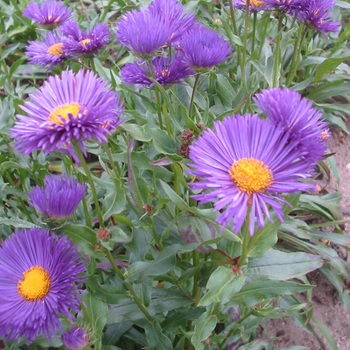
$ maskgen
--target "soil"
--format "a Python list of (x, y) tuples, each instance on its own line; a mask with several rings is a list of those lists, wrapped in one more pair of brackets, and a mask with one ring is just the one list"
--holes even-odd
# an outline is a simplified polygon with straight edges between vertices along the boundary
[[(339, 301), (338, 294), (334, 287), (325, 279), (321, 273), (316, 272), (308, 275), (310, 282), (316, 286), (313, 290), (313, 295), (314, 315), (328, 328), (337, 344), (339, 350), (350, 350), (350, 315), (348, 311)], [(350, 174), (350, 137), (344, 132), (337, 128), (331, 128), (332, 133), (332, 137), (328, 144), (329, 150), (336, 153), (334, 156), (337, 164), (340, 180), (339, 191), (343, 194), (341, 206), (345, 220), (350, 220), (350, 188), (349, 184)], [(275, 341), (275, 350), (297, 345), (313, 350), (323, 349), (313, 335), (294, 324), (289, 318), (269, 320), (268, 327), (269, 336), (280, 338)], [(330, 183), (326, 188), (328, 192), (334, 192), (338, 190), (336, 178), (332, 178)], [(350, 223), (345, 223), (344, 235), (350, 235)], [(338, 250), (340, 256), (345, 257), (344, 251)], [(350, 119), (346, 123), (350, 131)], [(350, 263), (350, 258), (347, 259)]]

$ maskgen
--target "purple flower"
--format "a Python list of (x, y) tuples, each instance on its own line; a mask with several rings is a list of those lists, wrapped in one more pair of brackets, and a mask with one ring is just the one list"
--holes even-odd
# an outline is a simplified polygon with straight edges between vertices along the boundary
[(201, 25), (197, 24), (180, 39), (180, 48), (183, 52), (185, 57), (195, 70), (206, 70), (219, 64), (230, 58), (230, 56), (232, 49), (231, 45), (227, 42), (215, 32), (208, 29)]
[(37, 228), (33, 228), (20, 232), (16, 232), (4, 242), (0, 250), (0, 336), (4, 336), (9, 339), (18, 339), (26, 336), (29, 343), (33, 341), (40, 333), (51, 342), (52, 332), (55, 338), (57, 329), (61, 330), (59, 319), (59, 314), (63, 314), (72, 322), (72, 311), (79, 314), (79, 304), (82, 291), (82, 281), (86, 278), (82, 275), (85, 271), (85, 265), (81, 261), (76, 246), (64, 236), (59, 236), (55, 234), (50, 235), (48, 230)]
[(300, 0), (264, 0), (266, 3), (267, 8), (276, 8), (287, 13), (292, 13), (293, 17), (299, 12), (300, 6)]
[(249, 205), (251, 209), (249, 227), (250, 235), (254, 234), (256, 220), (258, 228), (264, 227), (264, 214), (272, 222), (268, 206), (274, 211), (279, 219), (283, 222), (282, 204), (286, 202), (284, 198), (278, 194), (313, 189), (312, 185), (297, 181), (301, 178), (308, 178), (309, 165), (300, 160), (300, 155), (294, 150), (298, 142), (288, 141), (284, 131), (267, 120), (262, 120), (256, 115), (250, 115), (242, 116), (238, 115), (224, 118), (223, 122), (219, 121), (214, 122), (215, 132), (208, 128), (190, 147), (190, 159), (195, 163), (189, 166), (195, 169), (188, 172), (192, 175), (197, 176), (201, 181), (188, 184), (194, 190), (207, 190), (211, 191), (192, 196), (202, 203), (206, 203), (215, 201), (214, 210), (222, 212), (215, 221), (222, 226), (222, 231), (233, 218), (233, 225), (232, 229), (236, 234), (240, 230), (247, 215)]
[(196, 15), (192, 13), (184, 13), (184, 7), (178, 1), (174, 0), (154, 0), (149, 7), (149, 11), (155, 16), (159, 16), (163, 22), (167, 23), (171, 28), (172, 33), (167, 43), (175, 42), (188, 30), (195, 24), (195, 19)]
[(37, 64), (43, 67), (50, 65), (49, 69), (54, 65), (62, 63), (64, 59), (63, 46), (61, 36), (57, 33), (47, 32), (47, 36), (42, 35), (44, 42), (38, 41), (29, 41), (29, 44), (26, 50), (26, 54), (29, 58), (29, 62)]
[(115, 34), (118, 42), (125, 46), (132, 51), (140, 55), (147, 56), (151, 55), (169, 42), (174, 32), (174, 27), (173, 23), (165, 21), (162, 16), (162, 14), (158, 14), (148, 8), (143, 8), (139, 11), (133, 10), (123, 15), (118, 23), (118, 26)]
[[(166, 86), (181, 83), (181, 81), (194, 73), (194, 72), (188, 64), (180, 54), (176, 54), (171, 60), (170, 57), (156, 57), (152, 58), (152, 62), (157, 83)], [(125, 85), (126, 84), (139, 84), (135, 89), (145, 86), (153, 86), (154, 84), (150, 79), (152, 76), (151, 70), (148, 62), (143, 60), (136, 60), (135, 63), (128, 63), (121, 69), (121, 77)]]
[(331, 10), (333, 9), (335, 2), (334, 0), (301, 0), (301, 4), (300, 6), (301, 10), (299, 13), (299, 18), (301, 22), (306, 22), (317, 30), (319, 30), (327, 39), (326, 32), (335, 32), (339, 31), (340, 22), (336, 21), (332, 21), (331, 18), (332, 14)]
[[(250, 0), (249, 11), (251, 11), (251, 12), (269, 9), (272, 7), (264, 0)], [(234, 8), (245, 9), (247, 4), (247, 1), (245, 0), (232, 0), (232, 3)]]
[(17, 139), (15, 146), (17, 150), (27, 155), (36, 150), (40, 150), (47, 154), (54, 151), (68, 152), (77, 160), (72, 143), (75, 139), (78, 142), (84, 154), (87, 155), (82, 141), (96, 138), (99, 143), (107, 142), (106, 134), (110, 135), (111, 131), (123, 122), (120, 117), (123, 110), (123, 103), (117, 94), (110, 89), (105, 89), (108, 83), (99, 78), (91, 71), (81, 69), (76, 75), (71, 71), (63, 71), (61, 77), (57, 75), (49, 77), (47, 82), (33, 94), (28, 95), (32, 101), (25, 101), (25, 105), (20, 107), (27, 115), (17, 115), (18, 120), (12, 130), (12, 137)]
[(296, 143), (296, 148), (298, 155), (311, 164), (317, 161), (322, 160), (327, 148), (325, 141), (330, 137), (326, 122), (322, 120), (322, 115), (317, 109), (312, 107), (313, 102), (304, 98), (296, 91), (286, 88), (272, 88), (270, 89), (262, 90), (261, 93), (256, 94), (253, 99), (266, 116), (270, 119), (272, 123), (281, 127), (288, 135), (288, 139)]
[(66, 21), (71, 15), (73, 12), (63, 5), (61, 1), (46, 1), (39, 4), (35, 2), (29, 3), (27, 7), (23, 12), (23, 16), (28, 17), (35, 21), (44, 25), (57, 25), (62, 23)]
[(51, 218), (57, 219), (69, 217), (75, 210), (80, 201), (84, 198), (85, 194), (86, 184), (81, 184), (72, 177), (66, 175), (46, 175), (44, 181), (45, 186), (42, 188), (38, 185), (33, 188), (32, 192), (28, 193), (28, 197), (31, 199), (30, 205), (40, 212)]
[(63, 46), (64, 50), (71, 54), (84, 54), (95, 51), (99, 50), (108, 44), (110, 40), (110, 33), (107, 25), (102, 23), (96, 25), (95, 27), (88, 31), (81, 31), (77, 22), (78, 21), (71, 21), (63, 24), (60, 29), (62, 33), (66, 36), (63, 40)]
[(64, 346), (69, 349), (74, 350), (79, 350), (84, 348), (87, 344), (89, 339), (88, 340), (88, 335), (83, 328), (79, 327), (75, 327), (62, 334), (61, 339), (63, 346)]

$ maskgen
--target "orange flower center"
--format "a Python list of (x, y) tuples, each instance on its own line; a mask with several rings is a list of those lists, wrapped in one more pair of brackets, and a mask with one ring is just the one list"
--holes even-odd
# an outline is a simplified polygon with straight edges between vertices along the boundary
[[(71, 102), (73, 103), (61, 105), (55, 108), (50, 114), (48, 118), (52, 123), (57, 124), (63, 125), (64, 124), (63, 120), (69, 120), (69, 114), (73, 115), (74, 118), (77, 118), (79, 112), (81, 108), (81, 105), (75, 102)], [(83, 112), (86, 113), (86, 110)]]
[[(263, 6), (265, 2), (264, 1), (256, 0), (250, 0), (250, 5), (254, 7), (255, 8), (259, 8)], [(248, 1), (246, 0), (242, 0), (246, 3)]]
[(170, 73), (171, 72), (167, 69), (163, 70), (161, 72), (163, 78), (168, 77), (169, 77)]
[(88, 37), (87, 39), (81, 40), (80, 43), (83, 47), (85, 49), (87, 49), (86, 44), (91, 42), (91, 41)]
[(256, 192), (261, 192), (273, 183), (273, 178), (271, 170), (263, 162), (258, 160), (254, 158), (243, 158), (235, 162), (234, 162), (229, 171), (230, 176), (240, 190), (250, 194)]
[(17, 285), (17, 289), (20, 296), (24, 298), (28, 301), (34, 301), (39, 300), (45, 297), (48, 293), (50, 289), (51, 282), (50, 277), (47, 270), (39, 266), (33, 266), (28, 270), (23, 273), (23, 281), (19, 281)]
[(62, 43), (58, 43), (56, 44), (55, 44), (49, 47), (48, 51), (47, 52), (48, 54), (52, 54), (57, 56), (61, 56), (62, 54), (62, 48), (63, 44)]

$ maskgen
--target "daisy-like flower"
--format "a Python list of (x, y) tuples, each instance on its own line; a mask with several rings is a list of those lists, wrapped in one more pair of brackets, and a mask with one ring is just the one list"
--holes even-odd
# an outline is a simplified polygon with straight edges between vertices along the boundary
[(304, 98), (296, 91), (286, 88), (273, 88), (262, 90), (261, 93), (256, 94), (253, 99), (259, 107), (273, 124), (280, 126), (288, 134), (288, 138), (293, 142), (297, 143), (296, 149), (300, 157), (310, 163), (322, 160), (327, 149), (326, 142), (330, 136), (327, 124), (322, 118), (322, 114), (317, 109), (312, 107), (313, 103)]
[[(269, 9), (272, 7), (264, 1), (266, 0), (250, 0), (249, 9), (250, 12), (259, 11)], [(247, 4), (247, 1), (245, 0), (232, 0), (232, 3), (234, 8), (245, 9)]]
[(148, 8), (143, 8), (139, 11), (135, 10), (128, 12), (122, 16), (119, 22), (115, 33), (117, 41), (128, 48), (130, 50), (139, 55), (148, 57), (168, 43), (174, 33), (174, 27), (173, 23), (165, 21), (162, 16), (162, 14), (158, 14)]
[(97, 139), (99, 143), (107, 142), (106, 135), (110, 134), (112, 130), (122, 123), (121, 115), (123, 111), (123, 103), (117, 94), (110, 89), (105, 89), (108, 83), (99, 78), (91, 71), (85, 71), (81, 69), (76, 75), (71, 71), (63, 71), (61, 76), (50, 76), (43, 86), (34, 93), (29, 95), (31, 101), (25, 101), (24, 106), (19, 107), (28, 115), (17, 115), (18, 120), (12, 130), (12, 137), (17, 139), (15, 145), (16, 149), (27, 155), (36, 150), (40, 150), (47, 154), (56, 150), (62, 152), (68, 152), (78, 161), (77, 157), (73, 149), (72, 141), (77, 141), (86, 156), (86, 152), (83, 144), (83, 140)]
[(28, 193), (30, 200), (29, 204), (33, 206), (38, 211), (50, 218), (56, 219), (60, 219), (68, 217), (74, 212), (80, 201), (84, 198), (85, 194), (86, 184), (80, 184), (75, 178), (66, 175), (49, 175), (45, 176), (43, 188), (37, 185), (33, 188), (32, 192)]
[(72, 55), (77, 54), (84, 54), (100, 50), (100, 49), (108, 44), (110, 40), (110, 32), (107, 25), (102, 23), (98, 24), (93, 28), (91, 30), (87, 31), (80, 30), (79, 26), (77, 21), (71, 21), (63, 24), (60, 28), (61, 32), (66, 36), (63, 39), (63, 46), (65, 51)]
[(232, 50), (232, 46), (216, 33), (199, 24), (197, 24), (190, 30), (184, 34), (180, 41), (180, 48), (183, 52), (185, 57), (195, 70), (199, 71), (203, 70), (207, 70), (223, 62), (229, 58)]
[(67, 8), (61, 1), (44, 1), (40, 5), (36, 2), (29, 3), (27, 7), (23, 12), (23, 16), (30, 18), (35, 21), (41, 24), (49, 26), (53, 26), (61, 24), (67, 20), (68, 20), (72, 13), (72, 11)]
[(176, 0), (154, 0), (149, 7), (149, 11), (155, 16), (159, 16), (165, 23), (169, 24), (172, 28), (172, 32), (171, 36), (168, 41), (168, 43), (172, 42), (176, 42), (181, 36), (195, 24), (195, 20), (196, 16), (192, 12), (188, 13), (184, 13), (184, 7)]
[(46, 38), (43, 34), (44, 42), (40, 41), (29, 41), (29, 44), (26, 50), (26, 54), (29, 58), (29, 62), (37, 64), (43, 67), (50, 65), (49, 69), (51, 69), (53, 65), (59, 64), (64, 61), (63, 45), (61, 36), (57, 33), (47, 32)]
[(318, 30), (327, 38), (326, 32), (338, 32), (340, 24), (338, 21), (331, 21), (332, 14), (332, 10), (334, 6), (335, 2), (334, 0), (301, 0), (300, 6), (301, 10), (299, 13), (299, 18), (301, 22), (305, 22), (312, 26), (317, 30)]
[(18, 339), (26, 336), (29, 343), (33, 341), (40, 333), (51, 342), (52, 332), (55, 338), (57, 329), (61, 330), (59, 319), (60, 314), (64, 315), (72, 322), (71, 310), (79, 314), (79, 303), (82, 292), (82, 281), (86, 278), (82, 275), (85, 271), (85, 264), (81, 262), (76, 246), (64, 236), (59, 236), (55, 234), (50, 234), (48, 230), (33, 228), (22, 232), (16, 232), (4, 242), (0, 250), (0, 336), (4, 336), (8, 339)]
[[(194, 72), (185, 60), (182, 55), (178, 54), (171, 59), (168, 57), (156, 57), (152, 58), (152, 64), (153, 64), (156, 81), (160, 84), (166, 86), (181, 83), (181, 81), (194, 73)], [(128, 63), (121, 69), (121, 77), (125, 85), (126, 84), (139, 84), (135, 89), (145, 86), (153, 86), (154, 84), (151, 80), (152, 75), (150, 67), (148, 62), (143, 60), (136, 60), (135, 63)]]
[(294, 150), (298, 142), (288, 140), (284, 130), (274, 125), (270, 121), (260, 119), (257, 115), (236, 116), (227, 117), (222, 121), (214, 122), (215, 132), (208, 128), (190, 147), (190, 159), (195, 163), (190, 165), (194, 170), (189, 171), (190, 174), (198, 177), (200, 181), (189, 184), (192, 190), (207, 190), (211, 191), (192, 196), (202, 203), (215, 202), (214, 211), (222, 211), (216, 220), (224, 229), (233, 218), (233, 225), (232, 229), (236, 234), (240, 230), (247, 215), (249, 205), (251, 208), (249, 227), (250, 235), (254, 234), (256, 220), (258, 228), (264, 227), (264, 213), (271, 222), (269, 207), (274, 211), (279, 219), (283, 222), (283, 215), (282, 206), (285, 201), (279, 194), (312, 189), (312, 185), (297, 181), (301, 178), (309, 177), (309, 165), (299, 159), (299, 154)]
[(79, 350), (84, 348), (87, 344), (89, 340), (88, 335), (84, 329), (80, 327), (75, 327), (62, 334), (61, 339), (62, 343), (67, 349), (74, 350)]

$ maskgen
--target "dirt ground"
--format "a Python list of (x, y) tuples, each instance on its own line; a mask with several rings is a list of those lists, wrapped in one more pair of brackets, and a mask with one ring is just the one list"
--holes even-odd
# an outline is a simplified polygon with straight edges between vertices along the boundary
[[(339, 350), (350, 350), (350, 316), (348, 311), (344, 306), (340, 304), (337, 292), (331, 284), (325, 279), (321, 273), (316, 272), (309, 276), (311, 283), (318, 286), (313, 289), (314, 315), (328, 328), (336, 342)], [(337, 128), (331, 127), (332, 137), (328, 144), (329, 150), (335, 153), (335, 157), (340, 177), (340, 190), (343, 194), (341, 205), (345, 221), (350, 219), (350, 188), (349, 184), (350, 174), (350, 137)], [(314, 350), (322, 349), (317, 341), (312, 335), (296, 325), (288, 318), (272, 320), (269, 323), (268, 329), (270, 336), (275, 336), (280, 337), (275, 343), (275, 349), (280, 349), (296, 345), (303, 346), (309, 349)], [(337, 190), (337, 181), (333, 178), (331, 182), (327, 187), (328, 192), (333, 192)], [(350, 236), (350, 223), (346, 223), (344, 233)], [(350, 131), (350, 119), (346, 124)]]

